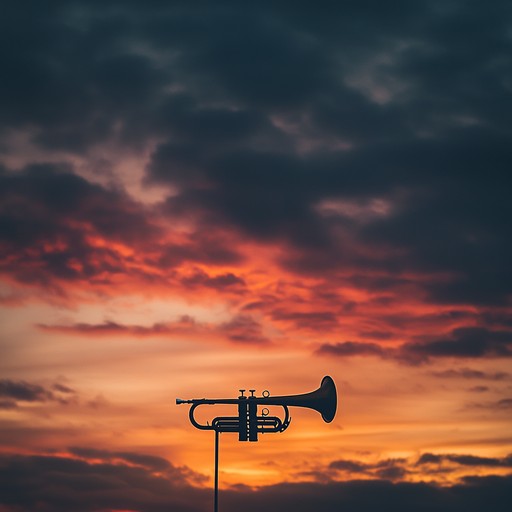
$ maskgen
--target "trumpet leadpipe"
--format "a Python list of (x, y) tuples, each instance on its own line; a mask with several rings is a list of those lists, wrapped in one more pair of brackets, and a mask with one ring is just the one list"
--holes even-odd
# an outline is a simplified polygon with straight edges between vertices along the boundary
[(185, 399), (176, 398), (176, 405), (184, 404), (201, 405), (229, 404), (238, 404), (240, 400), (239, 398), (231, 399), (208, 399), (204, 398), (198, 399), (189, 399), (183, 400)]

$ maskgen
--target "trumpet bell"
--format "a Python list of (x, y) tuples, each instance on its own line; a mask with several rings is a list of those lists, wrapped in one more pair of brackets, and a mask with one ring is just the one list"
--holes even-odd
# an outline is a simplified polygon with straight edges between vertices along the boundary
[(319, 412), (326, 423), (330, 423), (335, 418), (337, 407), (337, 393), (335, 384), (333, 380), (330, 376), (325, 376), (322, 380), (319, 388), (313, 392), (297, 395), (282, 396), (256, 399), (262, 404), (302, 407), (313, 409)]
[(319, 412), (320, 412), (324, 421), (330, 423), (335, 417), (337, 409), (337, 393), (335, 384), (333, 380), (330, 376), (325, 376), (322, 381), (320, 388), (319, 396), (320, 408)]

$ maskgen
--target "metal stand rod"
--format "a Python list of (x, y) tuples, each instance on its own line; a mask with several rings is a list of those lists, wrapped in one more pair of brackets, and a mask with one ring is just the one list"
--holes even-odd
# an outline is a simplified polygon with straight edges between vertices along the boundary
[(215, 434), (215, 448), (214, 471), (214, 512), (218, 512), (218, 476), (219, 454), (219, 433), (216, 429)]

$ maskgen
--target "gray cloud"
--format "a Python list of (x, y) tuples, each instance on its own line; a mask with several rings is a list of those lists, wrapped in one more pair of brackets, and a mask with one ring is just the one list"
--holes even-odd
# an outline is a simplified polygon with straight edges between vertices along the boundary
[[(99, 456), (100, 462), (90, 463), (85, 460), (48, 456), (2, 456), (0, 475), (4, 484), (0, 490), (0, 503), (9, 509), (29, 512), (40, 506), (52, 512), (109, 509), (137, 510), (141, 512), (162, 512), (170, 509), (180, 512), (195, 512), (211, 506), (211, 489), (192, 486), (188, 483), (189, 474), (185, 468), (177, 468), (169, 464), (170, 470), (158, 475), (152, 473), (156, 458), (147, 459), (136, 454), (116, 454), (87, 450), (81, 455)], [(414, 510), (426, 511), (435, 509), (441, 512), (476, 512), (492, 503), (493, 510), (500, 512), (508, 510), (511, 496), (510, 477), (466, 477), (463, 483), (442, 487), (424, 483), (392, 483), (387, 480), (369, 480), (324, 483), (281, 484), (250, 490), (242, 486), (221, 492), (220, 501), (227, 512), (243, 509), (251, 512), (270, 507), (275, 508), (289, 507), (300, 512), (313, 509), (323, 511), (356, 509), (362, 512), (374, 510), (384, 505), (398, 512)], [(118, 463), (106, 461), (117, 456)], [(135, 466), (122, 463), (133, 462)]]
[[(108, 10), (93, 2), (57, 3), (45, 11), (35, 2), (6, 8), (0, 25), (3, 71), (0, 130), (25, 130), (35, 147), (74, 153), (86, 157), (89, 150), (105, 141), (140, 149), (158, 139), (147, 169), (146, 181), (173, 184), (177, 192), (167, 199), (164, 212), (171, 218), (195, 219), (201, 232), (225, 226), (252, 240), (283, 244), (288, 250), (278, 263), (296, 272), (326, 276), (351, 266), (362, 276), (370, 270), (386, 274), (389, 289), (403, 282), (405, 273), (426, 272), (444, 277), (420, 284), (431, 302), (504, 305), (512, 288), (512, 245), (508, 236), (509, 201), (510, 117), (502, 107), (508, 101), (510, 82), (509, 2), (499, 1), (490, 10), (465, 2), (426, 2), (332, 6), (324, 11), (296, 5), (293, 11), (267, 1), (245, 6), (224, 2), (196, 5), (156, 3), (147, 7), (136, 2), (112, 3)], [(150, 226), (147, 217), (127, 208), (127, 199), (111, 194), (113, 207), (102, 218), (89, 212), (97, 228), (110, 237), (141, 234)], [(318, 206), (325, 200), (362, 205), (383, 200), (390, 210), (374, 215), (347, 213), (346, 208), (326, 217)], [(43, 228), (33, 219), (4, 218), (6, 232), (23, 231), (28, 235)], [(66, 255), (46, 256), (48, 267), (71, 276)], [(236, 252), (220, 245), (208, 258), (238, 259)], [(58, 190), (84, 189), (87, 184), (61, 178)], [(202, 249), (194, 244), (184, 248), (184, 257)], [(162, 263), (180, 257), (169, 250)], [(65, 210), (63, 193), (55, 204)], [(34, 171), (29, 181), (35, 184), (38, 178)], [(119, 216), (132, 220), (121, 225)]]
[[(447, 337), (424, 337), (420, 340), (405, 343), (397, 348), (385, 346), (373, 343), (347, 341), (336, 343), (323, 343), (315, 350), (318, 355), (329, 355), (341, 357), (358, 356), (376, 356), (389, 359), (394, 359), (403, 363), (415, 365), (425, 363), (437, 358), (448, 358), (471, 359), (501, 357), (512, 357), (512, 334), (509, 330), (497, 331), (479, 327), (461, 327), (452, 330)], [(476, 378), (496, 380), (502, 380), (508, 378), (508, 373), (498, 372), (492, 374), (466, 369), (434, 373), (436, 376), (445, 377)]]
[(68, 404), (76, 399), (76, 391), (62, 384), (56, 383), (49, 387), (45, 387), (41, 385), (20, 380), (0, 379), (0, 409), (12, 409), (18, 407), (19, 403), (29, 402), (30, 403), (38, 402), (42, 403), (52, 401), (58, 402), (64, 405)]

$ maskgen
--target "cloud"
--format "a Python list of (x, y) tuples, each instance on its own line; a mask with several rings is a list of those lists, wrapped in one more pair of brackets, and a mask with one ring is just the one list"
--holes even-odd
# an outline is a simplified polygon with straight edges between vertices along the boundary
[[(0, 262), (0, 272), (22, 283), (52, 286), (59, 282), (70, 282), (82, 280), (100, 280), (124, 273), (130, 272), (130, 258), (123, 253), (122, 247), (134, 248), (142, 243), (148, 243), (162, 232), (150, 221), (142, 207), (121, 191), (111, 190), (89, 182), (73, 173), (71, 167), (51, 164), (37, 164), (16, 172), (0, 171), (2, 205), (0, 212), (2, 255)], [(12, 258), (12, 254), (16, 254), (16, 262)]]
[(31, 383), (24, 381), (16, 381), (8, 379), (0, 379), (0, 408), (5, 409), (17, 408), (19, 403), (29, 402), (27, 403), (55, 401), (65, 405), (76, 399), (76, 392), (67, 386), (57, 383), (49, 388), (43, 387), (42, 385)]
[(107, 321), (97, 324), (80, 323), (70, 324), (36, 324), (39, 329), (50, 332), (88, 336), (94, 335), (99, 336), (124, 335), (138, 337), (151, 337), (155, 336), (174, 337), (221, 337), (240, 344), (267, 344), (269, 341), (263, 333), (263, 328), (261, 324), (249, 315), (236, 315), (228, 321), (217, 324), (196, 322), (194, 318), (185, 315), (173, 322), (158, 323), (148, 326), (124, 324), (112, 321)]
[(255, 344), (259, 345), (269, 343), (269, 339), (264, 336), (261, 324), (248, 315), (238, 315), (231, 320), (220, 325), (218, 331), (226, 336), (233, 342), (244, 344)]
[(222, 274), (215, 276), (211, 276), (201, 270), (197, 269), (190, 275), (184, 276), (181, 281), (184, 286), (189, 287), (204, 287), (222, 290), (227, 290), (225, 289), (243, 291), (245, 285), (245, 281), (231, 272)]
[[(510, 2), (495, 0), (491, 9), (472, 2), (341, 2), (326, 9), (300, 3), (291, 9), (278, 2), (234, 3), (139, 2), (114, 0), (107, 6), (79, 0), (72, 2), (9, 2), (0, 18), (0, 265), (1, 278), (14, 287), (13, 299), (37, 292), (46, 305), (52, 296), (62, 297), (67, 308), (77, 305), (69, 297), (91, 303), (91, 294), (122, 297), (155, 293), (200, 301), (217, 294), (233, 317), (220, 325), (194, 325), (181, 320), (144, 326), (111, 321), (40, 326), (54, 332), (148, 336), (204, 333), (236, 343), (262, 346), (278, 326), (290, 340), (295, 332), (320, 339), (318, 353), (330, 358), (358, 356), (384, 358), (412, 365), (440, 360), (459, 361), (511, 357), (510, 317), (512, 242), (510, 235), (510, 113), (504, 108), (510, 97)], [(402, 487), (374, 483), (301, 487), (284, 485), (252, 494), (232, 494), (232, 508), (268, 508), (268, 502), (329, 510), (387, 504), (393, 509), (444, 509), (450, 492), (453, 508), (485, 506), (468, 496), (502, 496), (508, 480), (469, 480), (448, 490), (417, 484)], [(113, 509), (113, 503), (96, 494), (97, 503), (82, 504), (70, 490), (67, 503), (53, 501), (55, 474), (19, 507), (29, 510), (44, 502), (55, 509)], [(114, 471), (99, 486), (114, 482), (128, 490), (134, 501), (122, 500), (118, 507), (155, 509), (169, 506), (165, 492), (154, 491), (152, 478), (137, 495), (127, 475), (118, 479)], [(11, 396), (22, 389), (38, 403), (73, 394), (65, 389), (18, 380), (4, 386), (1, 408), (31, 403)], [(502, 373), (460, 369), (438, 377), (505, 381)], [(161, 202), (144, 203), (140, 187), (158, 185)], [(508, 412), (511, 398), (499, 397), (481, 407)], [(401, 468), (397, 465), (365, 470), (397, 477)], [(72, 466), (77, 483), (89, 466)], [(173, 510), (187, 509), (186, 503), (171, 501)], [(324, 283), (325, 296), (314, 289)], [(95, 477), (85, 481), (95, 490)]]
[(379, 345), (373, 343), (355, 342), (347, 341), (334, 344), (322, 344), (316, 351), (317, 354), (322, 355), (332, 355), (341, 357), (354, 356), (369, 356), (367, 355), (385, 357), (387, 352)]
[(490, 457), (484, 457), (462, 454), (441, 454), (423, 453), (416, 463), (416, 465), (435, 464), (440, 464), (444, 462), (449, 462), (463, 466), (488, 467), (505, 467), (507, 468), (512, 467), (512, 454), (502, 458)]
[(205, 331), (204, 326), (198, 325), (192, 317), (184, 316), (177, 321), (168, 323), (156, 323), (150, 326), (132, 325), (127, 325), (112, 321), (106, 321), (100, 324), (79, 323), (68, 325), (58, 325), (38, 324), (37, 327), (45, 331), (81, 335), (128, 335), (140, 337), (151, 336), (159, 336), (186, 335), (197, 334)]
[(389, 459), (381, 460), (375, 463), (366, 463), (358, 461), (342, 459), (338, 459), (329, 464), (328, 469), (337, 472), (344, 472), (351, 475), (356, 474), (361, 474), (380, 479), (391, 480), (391, 481), (403, 479), (409, 472), (405, 466), (406, 460), (404, 459)]
[[(149, 459), (135, 454), (111, 454), (107, 452), (82, 450), (80, 454), (81, 459), (51, 456), (3, 456), (1, 472), (4, 485), (0, 497), (0, 503), (16, 510), (28, 511), (43, 505), (48, 510), (57, 511), (72, 510), (81, 511), (105, 509), (120, 509), (158, 512), (170, 509), (186, 512), (200, 509), (209, 496), (205, 489), (190, 486), (189, 480), (193, 473), (187, 468), (180, 468), (160, 462), (159, 467), (155, 469), (155, 462), (158, 458)], [(82, 460), (85, 455), (92, 456), (89, 460)]]
[(157, 456), (132, 452), (111, 451), (84, 447), (69, 447), (68, 452), (74, 456), (90, 462), (88, 463), (97, 464), (99, 460), (101, 464), (120, 464), (130, 466), (139, 466), (148, 471), (163, 474), (177, 482), (193, 484), (203, 484), (207, 482), (207, 477), (191, 470), (187, 467), (177, 467), (172, 464), (166, 459)]
[[(66, 457), (42, 456), (3, 455), (0, 469), (3, 485), (0, 494), (0, 503), (9, 510), (30, 511), (42, 506), (54, 512), (73, 510), (80, 511), (108, 509), (137, 510), (141, 512), (162, 512), (169, 509), (186, 512), (202, 511), (210, 505), (212, 492), (207, 488), (189, 485), (190, 471), (186, 468), (177, 468), (170, 463), (166, 470), (161, 458), (154, 457), (146, 458), (136, 454), (107, 452), (84, 449), (73, 449), (81, 451), (86, 460)], [(510, 477), (466, 477), (462, 483), (442, 487), (424, 483), (392, 483), (386, 480), (368, 480), (322, 483), (285, 483), (252, 490), (242, 486), (221, 491), (222, 508), (229, 512), (242, 509), (252, 512), (263, 508), (288, 506), (296, 511), (350, 509), (356, 508), (362, 512), (374, 510), (384, 503), (398, 512), (421, 508), (425, 510), (437, 509), (441, 512), (475, 512), (492, 503), (496, 512), (507, 511), (511, 496)], [(153, 465), (158, 460), (158, 469)], [(60, 485), (54, 486), (57, 478)]]
[(510, 375), (506, 372), (498, 372), (490, 373), (482, 371), (469, 368), (462, 368), (460, 369), (451, 369), (438, 372), (430, 372), (433, 376), (441, 378), (456, 378), (472, 380), (475, 379), (498, 381), (510, 379)]
[[(341, 357), (356, 356), (375, 356), (394, 359), (400, 362), (414, 365), (428, 362), (433, 359), (440, 358), (474, 358), (512, 357), (512, 333), (508, 331), (501, 331), (478, 327), (460, 327), (455, 329), (445, 338), (425, 337), (420, 341), (411, 341), (396, 348), (372, 343), (347, 341), (338, 343), (323, 343), (315, 350), (318, 355), (332, 355)], [(483, 378), (498, 380), (507, 378), (508, 374), (501, 372), (490, 374), (465, 369), (461, 370), (450, 370), (446, 372), (436, 373), (436, 376), (446, 377)]]
[(129, 196), (123, 189), (95, 184), (75, 174), (73, 166), (61, 164), (34, 164), (17, 171), (10, 171), (0, 168), (0, 228), (0, 272), (7, 281), (25, 285), (36, 286), (65, 296), (78, 286), (109, 286), (114, 291), (113, 284), (138, 284), (142, 282), (154, 288), (160, 280), (163, 289), (204, 288), (220, 292), (243, 293), (245, 284), (244, 279), (233, 272), (207, 272), (194, 266), (205, 263), (210, 267), (240, 264), (243, 260), (229, 234), (210, 229), (207, 234), (196, 230), (183, 234), (163, 227), (158, 209), (152, 210)]
[[(229, 232), (234, 240), (279, 247), (273, 260), (288, 272), (328, 278), (333, 274), (376, 275), (362, 288), (386, 287), (392, 291), (412, 281), (433, 303), (507, 305), (512, 281), (509, 265), (512, 247), (508, 233), (509, 202), (508, 198), (509, 124), (500, 107), (508, 99), (508, 3), (497, 2), (492, 12), (457, 2), (443, 8), (426, 2), (382, 8), (334, 7), (328, 14), (300, 6), (292, 12), (268, 3), (234, 7), (229, 3), (169, 8), (160, 3), (144, 9), (136, 2), (106, 10), (78, 1), (76, 9), (57, 4), (46, 12), (33, 2), (26, 6), (33, 16), (13, 6), (5, 11), (1, 27), (4, 56), (0, 128), (9, 138), (23, 136), (32, 151), (6, 144), (5, 161), (21, 155), (34, 164), (20, 173), (2, 173), (2, 186), (11, 195), (23, 196), (0, 220), (10, 254), (23, 249), (18, 270), (4, 262), (3, 269), (24, 282), (83, 279), (108, 280), (119, 274), (153, 271), (191, 261), (215, 264), (243, 261), (235, 244), (216, 241), (210, 233)], [(101, 154), (113, 159), (129, 151), (148, 156), (144, 182), (172, 185), (164, 204), (149, 209), (167, 217), (170, 224), (186, 224), (195, 234), (187, 241), (151, 252), (161, 234), (149, 212), (123, 192), (93, 185), (76, 176), (76, 159), (93, 166), (93, 155)], [(77, 224), (83, 224), (107, 242), (102, 248), (92, 247)], [(41, 153), (66, 163), (66, 170), (42, 169)], [(121, 258), (110, 242), (126, 243), (141, 258)], [(339, 205), (327, 216), (319, 205)]]
[(32, 402), (37, 401), (45, 401), (51, 396), (50, 392), (41, 386), (22, 381), (14, 381), (6, 379), (2, 379), (0, 382), (0, 396), (7, 397), (22, 401)]
[(408, 344), (405, 348), (406, 356), (413, 358), (416, 356), (420, 357), (476, 357), (497, 356), (508, 357), (512, 356), (512, 351), (510, 345), (512, 345), (512, 332), (508, 331), (493, 331), (486, 328), (474, 327), (462, 327), (453, 330), (449, 338), (443, 339), (435, 339), (422, 342)]
[(287, 322), (293, 324), (296, 329), (304, 329), (327, 332), (336, 329), (339, 325), (338, 320), (338, 316), (335, 312), (329, 311), (309, 311), (305, 312), (285, 310), (280, 308), (273, 311), (271, 314), (272, 319), (277, 322)]

